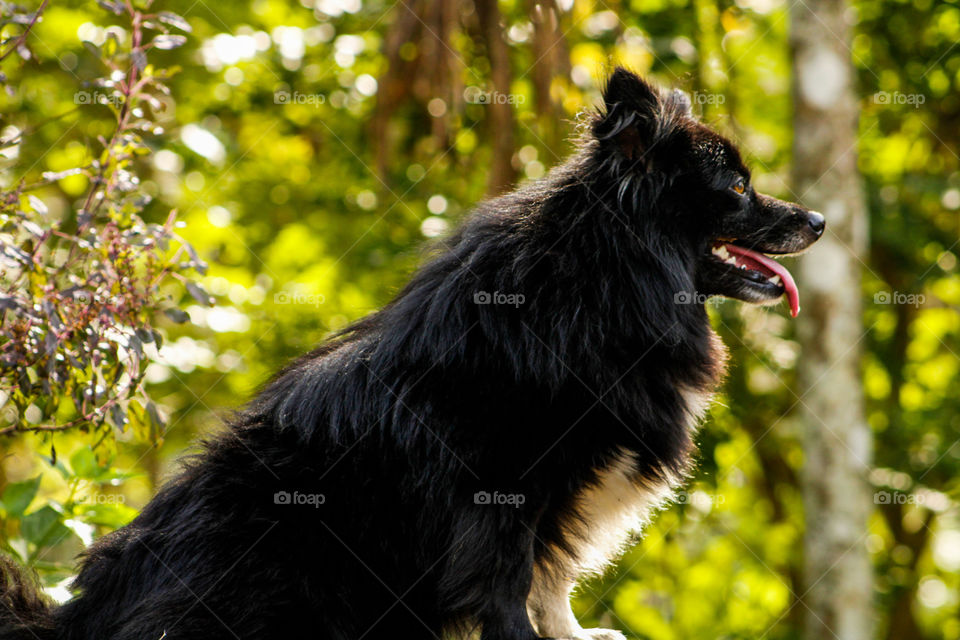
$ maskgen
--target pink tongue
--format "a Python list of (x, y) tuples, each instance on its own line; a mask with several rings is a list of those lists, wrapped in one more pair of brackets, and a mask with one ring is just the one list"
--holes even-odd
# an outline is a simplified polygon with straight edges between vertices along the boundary
[(758, 263), (768, 269), (773, 273), (780, 276), (789, 303), (792, 317), (796, 317), (800, 310), (798, 289), (792, 276), (788, 270), (778, 262), (760, 253), (745, 248), (730, 244), (724, 244), (730, 254), (741, 256)]

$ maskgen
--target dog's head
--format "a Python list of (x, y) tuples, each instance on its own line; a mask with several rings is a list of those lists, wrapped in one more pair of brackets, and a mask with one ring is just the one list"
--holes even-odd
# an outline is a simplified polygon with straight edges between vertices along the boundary
[(699, 295), (719, 295), (754, 303), (773, 303), (786, 294), (793, 316), (799, 311), (798, 289), (788, 270), (770, 257), (797, 253), (806, 249), (821, 236), (825, 228), (824, 217), (799, 205), (755, 192), (751, 177), (734, 144), (694, 118), (688, 97), (680, 91), (669, 92), (656, 89), (629, 71), (617, 67), (609, 79), (604, 94), (605, 110), (592, 124), (595, 160), (607, 175), (609, 196), (604, 199), (626, 217), (643, 215), (651, 218), (643, 223), (655, 225), (661, 235), (676, 242), (676, 249), (689, 257), (683, 263)]

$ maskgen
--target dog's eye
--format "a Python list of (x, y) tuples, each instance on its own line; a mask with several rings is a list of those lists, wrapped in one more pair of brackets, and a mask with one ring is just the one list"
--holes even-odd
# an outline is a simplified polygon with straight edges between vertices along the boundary
[(745, 191), (745, 182), (742, 177), (737, 179), (737, 180), (731, 188), (735, 192), (738, 194), (743, 194)]

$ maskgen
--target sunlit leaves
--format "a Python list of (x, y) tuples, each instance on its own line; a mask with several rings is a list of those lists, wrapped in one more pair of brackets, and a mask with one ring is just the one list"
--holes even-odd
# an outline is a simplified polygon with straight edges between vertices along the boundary
[(0, 497), (0, 507), (4, 510), (8, 517), (19, 517), (26, 511), (36, 494), (40, 484), (41, 476), (38, 476), (33, 479), (21, 482), (8, 484)]
[[(133, 398), (152, 406), (142, 380), (147, 359), (141, 334), (150, 337), (147, 343), (159, 348), (160, 339), (152, 325), (163, 310), (176, 315), (176, 306), (163, 298), (160, 288), (171, 274), (184, 282), (190, 295), (211, 305), (212, 298), (180, 273), (205, 269), (197, 253), (176, 234), (174, 214), (164, 224), (146, 223), (140, 216), (153, 198), (143, 191), (137, 164), (152, 151), (142, 133), (155, 134), (163, 130), (151, 122), (148, 107), (157, 113), (164, 106), (156, 97), (170, 94), (163, 83), (170, 71), (147, 64), (148, 50), (181, 47), (186, 37), (167, 33), (169, 25), (188, 32), (186, 21), (170, 12), (155, 16), (130, 13), (125, 3), (101, 2), (101, 7), (126, 20), (136, 37), (131, 39), (122, 28), (108, 29), (99, 44), (84, 40), (87, 53), (95, 57), (108, 73), (88, 81), (73, 99), (83, 109), (108, 108), (116, 119), (111, 133), (84, 147), (74, 144), (50, 151), (51, 163), (67, 164), (65, 168), (42, 172), (39, 183), (16, 182), (0, 200), (0, 225), (6, 233), (0, 240), (0, 258), (7, 267), (1, 279), (4, 341), (0, 342), (0, 379), (7, 403), (0, 415), (0, 435), (19, 430), (59, 431), (76, 428), (98, 432), (98, 444), (127, 430)], [(59, 206), (55, 216), (44, 199), (30, 190), (58, 184), (69, 192), (67, 182), (78, 176), (86, 178), (72, 217)], [(149, 44), (140, 45), (150, 28), (160, 31)], [(142, 423), (162, 422), (155, 409)], [(159, 438), (157, 429), (151, 427), (142, 434)], [(84, 470), (81, 458), (74, 466)]]

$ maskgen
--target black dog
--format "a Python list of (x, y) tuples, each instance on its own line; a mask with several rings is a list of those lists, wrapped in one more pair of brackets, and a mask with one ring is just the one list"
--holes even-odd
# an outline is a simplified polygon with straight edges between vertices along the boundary
[(392, 302), (281, 372), (223, 433), (211, 440), (129, 525), (91, 546), (75, 584), (80, 594), (62, 607), (49, 609), (11, 565), (5, 565), (0, 638), (171, 640), (181, 638), (433, 638), (480, 629), (483, 639), (618, 638), (618, 631), (582, 630), (569, 609), (568, 596), (580, 575), (603, 568), (656, 507), (666, 501), (690, 469), (694, 430), (724, 369), (725, 350), (708, 323), (704, 296), (720, 295), (752, 302), (774, 302), (786, 294), (794, 314), (798, 308), (796, 287), (788, 272), (764, 254), (798, 253), (820, 237), (825, 223), (818, 213), (756, 193), (734, 145), (694, 119), (683, 93), (660, 92), (626, 70), (617, 69), (606, 84), (603, 111), (592, 117), (576, 155), (545, 178), (480, 205)]

